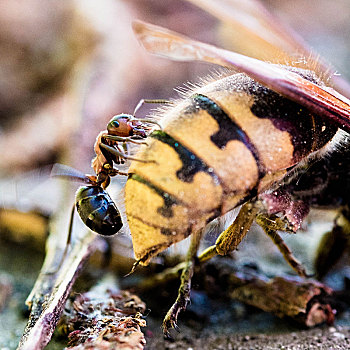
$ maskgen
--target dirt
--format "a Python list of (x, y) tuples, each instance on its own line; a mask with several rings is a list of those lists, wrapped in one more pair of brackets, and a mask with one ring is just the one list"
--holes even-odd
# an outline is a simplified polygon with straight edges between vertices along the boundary
[(302, 331), (294, 331), (290, 333), (270, 335), (264, 334), (241, 334), (225, 335), (209, 332), (203, 335), (198, 334), (194, 337), (184, 332), (177, 336), (176, 342), (168, 342), (163, 340), (152, 338), (146, 338), (147, 342), (147, 349), (184, 349), (188, 350), (193, 349), (230, 349), (234, 350), (253, 349), (322, 349), (346, 349), (350, 348), (350, 329), (339, 326), (335, 327), (326, 327)]
[[(152, 310), (147, 320), (148, 327), (144, 330), (146, 339), (146, 350), (156, 349), (211, 350), (227, 349), (238, 350), (267, 349), (271, 350), (276, 349), (350, 349), (350, 313), (346, 312), (339, 316), (334, 325), (330, 326), (325, 325), (311, 329), (303, 329), (291, 322), (243, 305), (233, 301), (229, 303), (219, 302), (212, 302), (199, 313), (201, 306), (197, 304), (201, 302), (207, 303), (209, 301), (202, 295), (194, 295), (193, 302), (189, 308), (189, 311), (180, 316), (179, 323), (180, 333), (173, 332), (173, 341), (163, 339), (160, 326), (161, 318), (151, 318)], [(207, 310), (208, 314), (204, 315)]]

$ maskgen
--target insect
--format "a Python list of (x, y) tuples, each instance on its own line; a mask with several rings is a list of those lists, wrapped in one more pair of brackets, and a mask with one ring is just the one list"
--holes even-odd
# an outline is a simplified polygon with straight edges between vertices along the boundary
[[(176, 60), (201, 61), (217, 64), (242, 73), (231, 72), (188, 93), (185, 98), (167, 111), (161, 120), (162, 129), (153, 131), (148, 138), (148, 147), (142, 146), (136, 156), (146, 162), (132, 162), (125, 190), (125, 206), (137, 264), (148, 264), (151, 258), (171, 245), (191, 235), (191, 241), (186, 264), (182, 272), (178, 298), (165, 317), (163, 324), (164, 335), (169, 336), (169, 328), (177, 328), (178, 313), (185, 308), (189, 299), (192, 275), (200, 239), (204, 228), (210, 222), (237, 207), (241, 208), (235, 220), (218, 238), (215, 244), (197, 256), (198, 261), (202, 262), (217, 254), (224, 255), (236, 249), (255, 219), (271, 237), (277, 230), (296, 231), (307, 212), (307, 208), (303, 213), (299, 210), (307, 201), (298, 202), (285, 184), (296, 184), (296, 178), (312, 159), (321, 159), (326, 153), (330, 158), (336, 145), (347, 139), (350, 128), (350, 101), (337, 91), (350, 94), (346, 82), (335, 76), (329, 82), (323, 73), (328, 67), (323, 63), (316, 65), (314, 55), (266, 11), (259, 12), (261, 4), (252, 0), (241, 3), (238, 11), (263, 24), (255, 37), (261, 41), (259, 36), (273, 33), (279, 40), (271, 46), (282, 48), (290, 59), (290, 65), (271, 64), (193, 40), (163, 28), (141, 22), (134, 22), (134, 30), (139, 40), (148, 51)], [(221, 18), (237, 15), (236, 2), (217, 1), (214, 5), (209, 1), (193, 1)], [(287, 260), (301, 275), (306, 275), (281, 239), (275, 241)], [(301, 60), (301, 68), (293, 57), (294, 49), (309, 57), (310, 61)], [(287, 194), (285, 203), (278, 196), (279, 190)], [(235, 28), (250, 27), (235, 23)], [(288, 39), (288, 47), (281, 45)], [(334, 89), (327, 85), (333, 83)]]
[(123, 225), (120, 213), (117, 207), (108, 193), (105, 189), (109, 186), (112, 177), (119, 175), (127, 176), (127, 173), (121, 171), (113, 165), (124, 164), (125, 160), (128, 159), (143, 162), (143, 160), (135, 158), (129, 155), (128, 147), (128, 143), (141, 144), (145, 143), (142, 139), (146, 138), (148, 128), (147, 124), (157, 124), (157, 122), (145, 119), (141, 121), (134, 116), (143, 103), (159, 103), (163, 100), (141, 100), (135, 109), (133, 115), (125, 114), (116, 115), (108, 122), (106, 130), (100, 132), (97, 137), (95, 142), (94, 149), (96, 155), (92, 162), (92, 167), (97, 175), (85, 175), (70, 167), (60, 164), (55, 164), (52, 170), (51, 176), (65, 177), (69, 179), (86, 183), (86, 186), (82, 186), (77, 190), (71, 216), (68, 238), (70, 242), (75, 207), (80, 217), (87, 227), (99, 234), (106, 236), (114, 235), (121, 229)]

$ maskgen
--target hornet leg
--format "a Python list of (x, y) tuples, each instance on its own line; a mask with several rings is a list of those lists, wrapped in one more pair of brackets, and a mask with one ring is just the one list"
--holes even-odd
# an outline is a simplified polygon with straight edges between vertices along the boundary
[(178, 331), (177, 320), (180, 311), (185, 310), (189, 300), (190, 300), (191, 280), (193, 275), (196, 257), (200, 241), (202, 234), (203, 230), (201, 230), (192, 235), (190, 247), (188, 251), (185, 266), (182, 271), (181, 276), (181, 283), (178, 291), (178, 295), (176, 300), (164, 318), (162, 326), (164, 335), (166, 338), (171, 339), (169, 329), (173, 328)]
[(226, 255), (230, 252), (234, 251), (238, 246), (247, 233), (256, 217), (258, 213), (259, 209), (259, 205), (255, 202), (248, 202), (243, 205), (240, 210), (236, 218), (232, 224), (224, 231), (220, 234), (216, 241), (215, 245), (211, 246), (206, 249), (200, 254), (198, 258), (200, 263), (204, 262), (208, 260), (217, 254), (222, 255)]
[(336, 218), (332, 230), (324, 234), (321, 240), (317, 249), (317, 253), (314, 264), (315, 265), (316, 275), (318, 279), (322, 279), (329, 271), (340, 259), (349, 250), (350, 244), (350, 208), (347, 206), (343, 208)]
[(287, 262), (299, 276), (304, 277), (308, 277), (305, 269), (301, 263), (297, 260), (291, 251), (285, 243), (282, 238), (277, 232), (277, 230), (284, 231), (290, 231), (288, 227), (288, 222), (285, 222), (281, 219), (277, 217), (271, 216), (266, 216), (262, 214), (257, 216), (256, 221), (258, 225), (262, 227), (264, 231), (271, 239), (276, 245), (282, 254), (284, 258)]

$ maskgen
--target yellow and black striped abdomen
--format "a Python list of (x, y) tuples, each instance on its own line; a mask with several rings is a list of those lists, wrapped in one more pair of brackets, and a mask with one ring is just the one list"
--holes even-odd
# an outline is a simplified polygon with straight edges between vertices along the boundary
[(170, 110), (164, 118), (163, 129), (152, 133), (148, 139), (149, 146), (143, 147), (137, 155), (138, 158), (157, 161), (148, 163), (133, 162), (130, 168), (130, 176), (126, 184), (125, 197), (126, 212), (133, 240), (135, 256), (144, 263), (160, 251), (206, 225), (212, 219), (221, 215), (248, 199), (254, 197), (284, 175), (286, 171), (330, 139), (332, 132), (325, 131), (324, 126), (305, 109), (256, 83), (243, 74), (236, 74), (217, 81), (197, 90), (193, 95)]

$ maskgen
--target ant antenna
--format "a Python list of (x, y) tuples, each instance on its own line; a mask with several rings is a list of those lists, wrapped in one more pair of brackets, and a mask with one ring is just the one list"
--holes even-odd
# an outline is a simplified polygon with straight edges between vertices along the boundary
[(162, 131), (162, 128), (160, 124), (156, 121), (152, 120), (148, 120), (137, 118), (135, 116), (137, 112), (145, 103), (154, 104), (172, 104), (172, 102), (168, 100), (164, 99), (141, 99), (137, 105), (136, 106), (132, 115), (132, 120), (135, 120), (140, 121), (146, 123), (153, 124), (157, 125)]
[(137, 112), (145, 103), (152, 104), (171, 104), (172, 102), (168, 100), (164, 99), (141, 99), (136, 106), (133, 113), (133, 116), (134, 118)]

